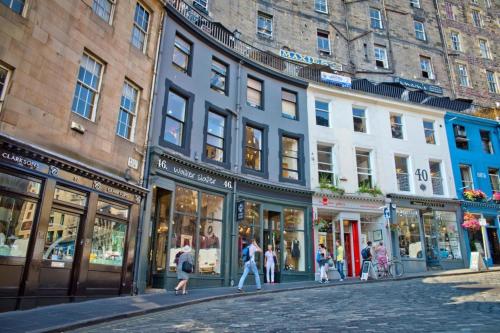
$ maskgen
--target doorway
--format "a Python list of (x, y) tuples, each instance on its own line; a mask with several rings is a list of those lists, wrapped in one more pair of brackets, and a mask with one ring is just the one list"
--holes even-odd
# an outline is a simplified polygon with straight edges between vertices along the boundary
[(490, 247), (491, 255), (492, 260), (494, 265), (500, 265), (500, 243), (498, 234), (498, 230), (495, 228), (487, 228), (487, 233)]
[[(280, 282), (281, 278), (282, 249), (281, 244), (281, 212), (277, 211), (270, 210), (264, 209), (263, 213), (264, 221), (263, 239), (262, 248), (265, 254), (266, 250), (267, 252), (268, 245), (272, 245), (272, 249), (276, 254), (276, 260), (274, 272), (274, 282)], [(263, 269), (264, 273), (264, 279), (266, 283), (267, 281), (266, 268), (264, 265)]]
[(428, 267), (436, 267), (440, 266), (439, 245), (439, 225), (434, 217), (434, 213), (425, 211), (421, 213), (424, 229), (425, 242), (425, 246), (426, 262)]
[(345, 261), (347, 265), (347, 275), (352, 277), (359, 276), (361, 271), (361, 267), (359, 242), (358, 221), (356, 220), (343, 220), (343, 229), (344, 247)]

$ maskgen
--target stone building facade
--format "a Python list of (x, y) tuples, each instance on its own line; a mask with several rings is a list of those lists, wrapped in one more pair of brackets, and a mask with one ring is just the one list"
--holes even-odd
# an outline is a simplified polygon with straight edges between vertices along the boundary
[[(246, 42), (279, 55), (281, 50), (298, 52), (301, 56), (317, 57), (323, 63), (329, 64), (342, 75), (390, 83), (398, 78), (409, 87), (413, 85), (432, 93), (456, 98), (473, 99), (476, 104), (492, 106), (499, 93), (488, 93), (485, 70), (475, 73), (469, 88), (457, 87), (455, 76), (454, 61), (448, 53), (446, 32), (449, 27), (455, 27), (468, 35), (467, 39), (477, 40), (478, 31), (489, 40), (491, 60), (477, 60), (478, 48), (476, 40), (469, 50), (476, 56), (471, 58), (466, 51), (462, 55), (462, 61), (477, 63), (493, 72), (496, 83), (498, 70), (494, 57), (498, 43), (493, 33), (499, 22), (494, 19), (499, 9), (493, 0), (488, 8), (489, 1), (477, 1), (478, 5), (470, 4), (470, 1), (401, 1), (395, 0), (345, 1), (323, 0), (299, 1), (202, 1), (206, 6), (206, 13), (232, 30), (238, 30)], [(468, 4), (463, 8), (479, 8), (482, 14), (483, 28), (470, 28), (471, 13), (462, 13), (462, 2)], [(457, 14), (455, 21), (444, 19), (444, 9), (451, 2)], [(460, 26), (470, 27), (461, 30)]]
[(2, 276), (0, 283), (0, 311), (29, 308), (35, 306), (109, 295), (130, 294), (132, 289), (135, 247), (139, 218), (139, 206), (146, 191), (140, 184), (143, 164), (160, 27), (163, 19), (163, 2), (158, 0), (124, 1), (94, 0), (49, 1), (35, 0), (17, 0), (0, 2), (0, 269)]

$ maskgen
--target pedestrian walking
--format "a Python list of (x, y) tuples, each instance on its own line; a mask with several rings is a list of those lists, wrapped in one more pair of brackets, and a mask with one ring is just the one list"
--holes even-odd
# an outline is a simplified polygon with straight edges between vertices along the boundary
[(243, 292), (243, 285), (251, 269), (255, 277), (255, 281), (257, 290), (261, 290), (261, 286), (259, 274), (257, 266), (255, 260), (255, 252), (262, 252), (262, 249), (258, 245), (254, 238), (247, 247), (243, 249), (242, 254), (242, 258), (244, 265), (244, 271), (239, 281), (237, 290), (239, 292)]
[(274, 283), (274, 274), (276, 262), (276, 255), (272, 248), (272, 245), (268, 245), (268, 249), (265, 253), (265, 261), (266, 273), (267, 283), (275, 284)]
[(343, 281), (345, 278), (343, 267), (344, 265), (344, 249), (341, 244), (340, 240), (336, 240), (336, 258), (337, 264), (336, 262), (338, 273), (339, 271), (340, 277), (340, 281)]
[(177, 273), (177, 277), (179, 281), (178, 285), (175, 288), (175, 293), (177, 296), (181, 290), (183, 295), (187, 295), (187, 288), (188, 282), (190, 275), (194, 270), (194, 259), (191, 253), (191, 248), (189, 245), (185, 245), (182, 252), (179, 256), (176, 269)]
[(319, 246), (316, 259), (320, 268), (320, 283), (328, 283), (329, 281), (327, 273), (328, 271), (328, 266), (329, 268), (328, 262), (331, 258), (324, 244), (319, 244)]
[(386, 273), (387, 271), (388, 265), (387, 250), (382, 241), (380, 241), (378, 246), (376, 247), (375, 251), (378, 264), (378, 266), (383, 268)]
[(373, 258), (372, 253), (372, 242), (368, 240), (367, 245), (361, 252), (362, 258), (364, 264), (364, 261), (372, 261)]

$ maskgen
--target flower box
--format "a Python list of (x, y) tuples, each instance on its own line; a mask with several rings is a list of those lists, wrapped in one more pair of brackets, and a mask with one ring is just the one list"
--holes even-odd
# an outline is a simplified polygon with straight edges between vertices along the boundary
[(479, 190), (464, 190), (463, 195), (464, 199), (470, 201), (474, 201), (478, 202), (481, 201), (485, 201), (487, 197), (485, 193), (483, 191)]

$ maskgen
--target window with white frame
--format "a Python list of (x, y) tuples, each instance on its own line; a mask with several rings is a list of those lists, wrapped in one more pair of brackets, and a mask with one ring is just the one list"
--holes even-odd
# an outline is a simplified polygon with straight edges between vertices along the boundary
[(268, 37), (272, 37), (273, 29), (273, 18), (271, 15), (260, 12), (258, 12), (257, 27), (257, 32)]
[(483, 25), (482, 21), (481, 12), (478, 10), (473, 9), (471, 12), (472, 19), (474, 26), (481, 28)]
[(321, 52), (330, 53), (331, 51), (330, 45), (329, 32), (320, 30), (318, 30), (317, 33), (317, 46), (319, 51)]
[(193, 3), (195, 6), (205, 11), (208, 11), (208, 0), (194, 0)]
[(420, 8), (420, 0), (410, 0), (410, 6), (416, 8)]
[(466, 128), (463, 125), (455, 124), (454, 123), (453, 128), (455, 139), (456, 147), (459, 149), (469, 150), (467, 149), (469, 148)]
[(397, 187), (398, 191), (402, 191), (409, 192), (410, 190), (410, 182), (408, 162), (408, 157), (404, 156), (400, 156), (396, 155), (395, 158), (395, 167), (396, 173)]
[(317, 100), (316, 99), (315, 104), (316, 125), (322, 126), (329, 127), (329, 103)]
[(490, 71), (486, 71), (486, 73), (488, 88), (489, 92), (494, 93), (498, 93), (498, 85), (496, 75), (494, 72)]
[(170, 90), (168, 94), (167, 108), (167, 112), (164, 121), (164, 128), (163, 139), (167, 142), (176, 146), (182, 147), (184, 143), (185, 134), (186, 118), (188, 100), (184, 97)]
[(284, 178), (294, 180), (300, 180), (300, 162), (299, 158), (300, 154), (299, 147), (299, 139), (283, 135), (281, 138), (281, 164), (282, 168), (281, 175)]
[(363, 150), (359, 149), (356, 149), (356, 159), (357, 167), (358, 183), (358, 187), (373, 188), (373, 178), (371, 164), (371, 155), (370, 151)]
[(403, 139), (403, 116), (399, 114), (391, 114), (390, 117), (391, 127), (392, 137), (395, 138), (399, 139)]
[(488, 168), (488, 172), (491, 186), (494, 192), (500, 192), (500, 184), (499, 169), (497, 168)]
[(434, 121), (426, 120), (424, 120), (423, 123), (425, 138), (427, 144), (436, 144), (435, 132), (434, 125)]
[(466, 87), (470, 86), (469, 78), (468, 73), (467, 65), (463, 64), (457, 64), (457, 69), (459, 81), (460, 85)]
[(461, 51), (461, 44), (460, 35), (458, 32), (452, 31), (451, 33), (450, 31), (451, 48), (456, 51)]
[(422, 77), (430, 79), (434, 79), (434, 75), (432, 65), (431, 58), (423, 56), (420, 56), (420, 64)]
[(282, 115), (283, 117), (295, 120), (297, 119), (297, 93), (295, 92), (289, 91), (285, 89), (282, 89)]
[(377, 46), (375, 46), (374, 49), (375, 63), (377, 67), (384, 68), (388, 68), (387, 51), (385, 47)]
[(11, 71), (7, 68), (1, 65), (0, 66), (0, 111), (2, 108), (5, 97), (7, 89), (11, 74)]
[(108, 23), (111, 23), (112, 13), (113, 15), (114, 0), (93, 0), (92, 9), (94, 13)]
[(133, 85), (127, 81), (125, 81), (122, 89), (122, 93), (119, 114), (117, 128), (117, 135), (132, 141), (134, 140), (134, 134), (136, 119), (137, 110), (138, 104), (139, 90)]
[(423, 23), (419, 21), (414, 21), (414, 23), (415, 35), (418, 40), (426, 41), (426, 38), (425, 27)]
[(357, 107), (353, 107), (352, 109), (353, 117), (354, 131), (356, 132), (367, 133), (367, 127), (366, 110), (362, 108)]
[(322, 13), (328, 13), (327, 0), (315, 0), (314, 2), (315, 6), (315, 10)]
[(451, 20), (455, 20), (455, 18), (453, 4), (449, 2), (445, 2), (445, 11), (447, 19)]
[(440, 161), (431, 161), (433, 160), (429, 161), (429, 167), (431, 179), (433, 194), (436, 195), (444, 195), (444, 187)]
[(133, 46), (144, 52), (146, 48), (147, 40), (149, 25), (150, 13), (139, 3), (137, 3), (135, 10), (133, 27), (132, 32), (132, 37), (131, 42)]
[(187, 73), (189, 69), (190, 62), (191, 56), (191, 52), (192, 44), (188, 41), (179, 35), (177, 33), (174, 40), (173, 57), (172, 62), (176, 68), (183, 72)]
[(334, 170), (334, 164), (333, 147), (328, 145), (318, 144), (317, 147), (318, 171), (319, 182), (320, 184), (324, 183), (333, 184), (335, 185), (336, 181)]
[(381, 11), (379, 9), (371, 8), (370, 9), (370, 16), (371, 28), (374, 29), (383, 29), (382, 19), (381, 15)]
[(467, 189), (469, 189), (467, 190), (474, 189), (473, 179), (472, 181), (471, 167), (468, 165), (461, 164), (459, 165), (461, 180), (462, 187), (461, 189), (462, 191)]
[(209, 110), (207, 117), (207, 131), (206, 136), (205, 149), (206, 157), (211, 160), (221, 163), (223, 163), (225, 159), (224, 152), (226, 148), (225, 138), (226, 126), (226, 117), (220, 114), (210, 111)]
[(90, 120), (94, 120), (99, 97), (102, 75), (104, 66), (103, 63), (98, 60), (94, 57), (84, 52), (80, 61), (80, 67), (78, 73), (77, 82), (72, 105), (72, 112)]
[(247, 77), (247, 104), (253, 107), (260, 108), (262, 108), (262, 98), (263, 82), (259, 80), (255, 79), (251, 77)]
[(227, 84), (226, 86), (227, 78), (228, 66), (224, 63), (215, 58), (212, 58), (211, 73), (210, 84), (210, 88), (221, 94), (226, 94), (227, 90)]
[(489, 45), (488, 41), (484, 39), (479, 39), (479, 45), (481, 57), (487, 59), (491, 59), (491, 57)]
[(6, 6), (16, 13), (22, 15), (25, 5), (26, 0), (1, 0), (0, 3)]

